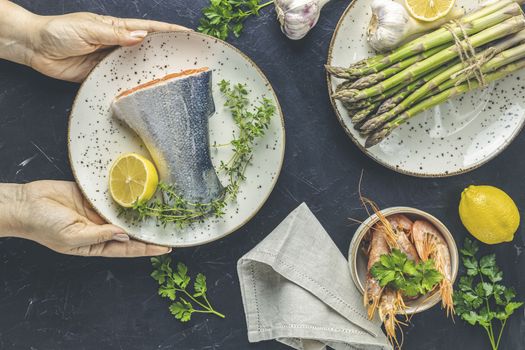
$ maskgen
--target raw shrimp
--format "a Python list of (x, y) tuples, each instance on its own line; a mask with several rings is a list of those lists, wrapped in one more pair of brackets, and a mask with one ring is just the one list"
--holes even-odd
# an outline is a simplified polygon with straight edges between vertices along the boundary
[(412, 235), (412, 230), (413, 222), (409, 218), (404, 215), (400, 214), (395, 214), (387, 217), (388, 221), (392, 227), (395, 235), (395, 240), (397, 244), (399, 249), (411, 260), (418, 262), (420, 259), (416, 250), (416, 249), (410, 240), (410, 236)]
[(412, 229), (413, 223), (409, 218), (402, 214), (394, 214), (387, 217), (388, 220), (395, 230), (396, 229), (400, 229), (404, 231), (408, 234), (410, 234)]
[(401, 294), (387, 287), (383, 292), (380, 301), (379, 308), (378, 312), (381, 320), (384, 324), (386, 333), (392, 345), (396, 344), (399, 349), (401, 347), (397, 339), (396, 330), (401, 327), (404, 323), (397, 319), (396, 315), (401, 311), (406, 308)]
[(434, 261), (435, 268), (444, 276), (440, 284), (440, 292), (442, 300), (442, 306), (446, 309), (447, 315), (454, 313), (453, 296), (451, 258), (447, 243), (440, 232), (428, 221), (419, 220), (413, 223), (412, 232), (412, 237), (419, 255), (423, 261), (430, 259)]
[(372, 227), (369, 234), (371, 235), (370, 244), (368, 254), (367, 277), (364, 296), (364, 303), (367, 308), (369, 319), (373, 319), (376, 310), (378, 306), (382, 291), (382, 289), (377, 281), (371, 274), (371, 269), (374, 264), (380, 260), (381, 255), (389, 254), (390, 251), (383, 232), (382, 228), (377, 224)]

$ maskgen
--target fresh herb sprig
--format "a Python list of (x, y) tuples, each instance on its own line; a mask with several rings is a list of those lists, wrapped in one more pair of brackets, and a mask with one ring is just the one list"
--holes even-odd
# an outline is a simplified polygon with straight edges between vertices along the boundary
[(248, 108), (250, 103), (246, 84), (236, 84), (232, 86), (228, 81), (222, 80), (219, 84), (221, 93), (226, 97), (226, 101), (225, 105), (231, 111), (234, 121), (239, 129), (238, 135), (228, 144), (219, 146), (225, 146), (232, 145), (234, 153), (229, 162), (221, 162), (220, 170), (225, 172), (229, 177), (229, 183), (227, 191), (234, 199), (237, 195), (240, 183), (245, 180), (245, 174), (246, 168), (251, 161), (253, 154), (253, 148), (258, 138), (264, 136), (271, 122), (272, 118), (275, 114), (276, 109), (271, 100), (267, 98), (262, 98), (262, 100), (252, 113)]
[[(455, 291), (454, 296), (455, 309), (457, 314), (465, 321), (473, 326), (478, 325), (484, 328), (489, 338), (492, 349), (497, 350), (499, 347), (503, 332), (505, 326), (508, 318), (512, 315), (514, 311), (522, 306), (524, 302), (519, 302), (515, 301), (516, 293), (512, 288), (509, 288), (500, 283), (503, 278), (503, 273), (496, 264), (496, 259), (495, 254), (487, 255), (478, 260), (476, 256), (479, 250), (478, 244), (467, 238), (464, 243), (463, 248), (460, 250), (463, 264), (466, 270), (466, 275), (461, 277), (458, 285), (459, 291)], [(499, 332), (495, 329), (499, 320)]]
[(231, 32), (234, 36), (239, 37), (244, 27), (244, 20), (250, 16), (259, 16), (259, 11), (263, 8), (273, 3), (273, 0), (260, 4), (258, 0), (210, 0), (210, 6), (203, 9), (200, 24), (197, 29), (198, 31), (221, 39), (226, 40)]
[(225, 105), (230, 111), (238, 130), (237, 134), (231, 142), (219, 146), (232, 147), (233, 155), (227, 162), (221, 162), (218, 172), (226, 175), (229, 181), (222, 197), (210, 203), (196, 203), (190, 202), (178, 194), (175, 185), (159, 183), (159, 191), (166, 200), (158, 198), (142, 203), (136, 203), (132, 208), (126, 209), (122, 208), (121, 212), (133, 221), (138, 222), (153, 218), (164, 225), (171, 223), (177, 224), (180, 228), (195, 222), (199, 222), (210, 216), (223, 217), (226, 205), (237, 198), (240, 185), (245, 179), (245, 172), (252, 159), (254, 147), (258, 139), (264, 136), (276, 111), (275, 107), (270, 99), (263, 98), (257, 106), (251, 108), (252, 104), (248, 97), (249, 93), (245, 84), (233, 84), (223, 79), (219, 84), (220, 90), (226, 99)]
[(371, 273), (374, 278), (378, 281), (381, 287), (390, 287), (401, 292), (408, 297), (412, 297), (420, 295), (424, 295), (433, 290), (435, 287), (443, 278), (442, 274), (434, 268), (434, 262), (430, 259), (424, 262), (415, 262), (409, 259), (406, 254), (397, 249), (393, 249), (390, 254), (386, 254), (381, 256), (379, 261), (372, 266)]
[(170, 256), (163, 256), (151, 258), (151, 260), (154, 270), (151, 275), (159, 284), (158, 294), (163, 297), (167, 298), (173, 302), (170, 306), (169, 309), (173, 316), (182, 322), (188, 322), (194, 313), (202, 313), (213, 314), (224, 319), (226, 317), (214, 309), (211, 305), (207, 297), (207, 290), (206, 277), (200, 273), (196, 276), (193, 285), (193, 292), (191, 293), (188, 289), (191, 279), (187, 274), (187, 267), (181, 263), (177, 264), (176, 270), (172, 269)]

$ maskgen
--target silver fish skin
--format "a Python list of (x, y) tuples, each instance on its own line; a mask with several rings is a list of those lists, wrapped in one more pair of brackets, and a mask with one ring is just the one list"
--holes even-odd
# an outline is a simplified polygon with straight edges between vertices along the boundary
[(194, 203), (209, 203), (221, 196), (224, 190), (212, 164), (210, 154), (208, 120), (215, 112), (215, 107), (211, 87), (212, 73), (208, 68), (183, 72), (179, 76), (171, 75), (127, 91), (117, 97), (112, 104), (113, 115), (126, 124), (141, 138), (151, 155), (159, 172), (160, 181), (175, 186), (177, 193), (187, 200)]

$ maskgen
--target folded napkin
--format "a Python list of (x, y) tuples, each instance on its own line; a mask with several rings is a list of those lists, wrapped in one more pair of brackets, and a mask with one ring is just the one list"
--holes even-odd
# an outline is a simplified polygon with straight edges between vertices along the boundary
[(391, 348), (378, 323), (368, 320), (363, 303), (363, 297), (352, 281), (347, 261), (308, 207), (303, 203), (296, 209), (269, 235), (251, 251), (238, 261), (238, 271), (250, 342), (275, 339), (296, 349), (305, 350), (319, 350), (328, 347), (338, 350), (379, 350)]

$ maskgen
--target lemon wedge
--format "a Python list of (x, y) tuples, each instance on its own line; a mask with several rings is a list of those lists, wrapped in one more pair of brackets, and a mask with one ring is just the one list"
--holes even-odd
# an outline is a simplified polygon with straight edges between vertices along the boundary
[(115, 161), (110, 170), (109, 179), (109, 189), (112, 197), (120, 206), (128, 208), (133, 206), (136, 203), (142, 203), (149, 200), (154, 194), (158, 185), (158, 173), (153, 163), (141, 155), (133, 153), (129, 153), (121, 156)]
[(405, 0), (405, 4), (410, 14), (415, 18), (419, 20), (427, 22), (431, 22), (441, 18), (445, 16), (450, 12), (454, 5), (455, 0)]

